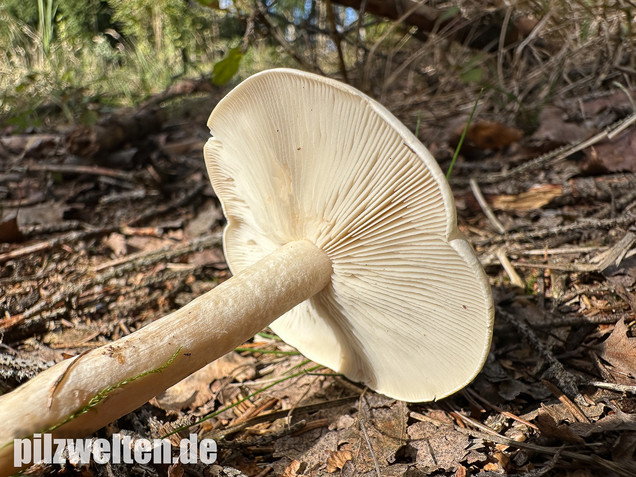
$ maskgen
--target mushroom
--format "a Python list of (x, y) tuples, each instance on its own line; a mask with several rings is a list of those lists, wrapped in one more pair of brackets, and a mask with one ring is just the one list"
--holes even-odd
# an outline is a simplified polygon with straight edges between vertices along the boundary
[(224, 251), (234, 277), (175, 312), (115, 342), (55, 365), (0, 399), (0, 474), (11, 470), (12, 440), (51, 430), (55, 436), (78, 436), (88, 434), (139, 406), (158, 393), (237, 346), (267, 326), (309, 358), (390, 397), (407, 401), (428, 401), (443, 398), (466, 386), (480, 370), (489, 351), (493, 321), (493, 305), (489, 283), (470, 245), (459, 235), (452, 192), (434, 158), (407, 128), (377, 102), (352, 87), (330, 79), (290, 69), (274, 69), (253, 75), (230, 92), (214, 109), (208, 123), (213, 136), (204, 147), (206, 165), (228, 221), (224, 236)]

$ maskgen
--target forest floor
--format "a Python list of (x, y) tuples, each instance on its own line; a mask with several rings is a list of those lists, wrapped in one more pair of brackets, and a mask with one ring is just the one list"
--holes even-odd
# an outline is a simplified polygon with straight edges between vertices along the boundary
[[(100, 476), (342, 475), (347, 476), (484, 476), (489, 475), (636, 476), (636, 335), (632, 327), (636, 317), (636, 132), (632, 107), (635, 93), (617, 89), (596, 96), (546, 105), (532, 136), (494, 121), (476, 118), (450, 181), (457, 201), (459, 228), (472, 243), (490, 278), (495, 297), (496, 317), (492, 348), (484, 369), (467, 389), (436, 403), (410, 404), (388, 399), (313, 364), (271, 334), (264, 333), (98, 432), (97, 436), (127, 435), (155, 439), (214, 412), (223, 411), (180, 432), (216, 439), (219, 451), (216, 465), (90, 465), (64, 472)], [(111, 342), (180, 307), (229, 277), (220, 240), (224, 219), (203, 167), (202, 146), (209, 136), (205, 119), (225, 90), (200, 92), (190, 83), (187, 96), (164, 96), (134, 111), (122, 111), (104, 118), (95, 126), (16, 134), (6, 129), (0, 136), (0, 331), (0, 390), (5, 393), (54, 363)], [(419, 134), (446, 171), (458, 130), (449, 120)], [(53, 475), (56, 466), (40, 466), (29, 473)]]

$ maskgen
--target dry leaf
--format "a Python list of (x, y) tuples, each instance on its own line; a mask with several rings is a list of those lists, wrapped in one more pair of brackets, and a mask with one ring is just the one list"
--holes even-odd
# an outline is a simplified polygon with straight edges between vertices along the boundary
[(519, 141), (523, 136), (522, 131), (518, 129), (504, 125), (494, 121), (487, 121), (483, 120), (472, 123), (469, 127), (467, 133), (467, 139), (471, 142), (473, 146), (482, 149), (498, 149), (510, 146), (512, 144)]
[(201, 208), (201, 211), (197, 214), (198, 215), (188, 222), (185, 228), (185, 232), (187, 237), (195, 238), (210, 232), (215, 226), (219, 222), (223, 219), (223, 215), (220, 209), (213, 202), (209, 201)]
[(548, 437), (557, 439), (561, 441), (577, 444), (584, 444), (584, 440), (578, 435), (572, 432), (567, 424), (558, 424), (548, 412), (542, 409), (539, 412), (535, 421), (536, 424), (539, 428), (542, 434)]
[(617, 137), (611, 140), (605, 140), (585, 150), (586, 161), (582, 168), (584, 172), (591, 173), (626, 172), (636, 172), (636, 129), (632, 128), (624, 132)]
[[(336, 450), (352, 452), (352, 460), (343, 462), (343, 474), (350, 468), (355, 469), (355, 476), (374, 471), (376, 461), (381, 470), (397, 461), (396, 455), (407, 439), (406, 426), (408, 419), (408, 409), (405, 403), (374, 394), (365, 395), (363, 408), (364, 432), (358, 419), (351, 426), (346, 420), (337, 419), (349, 411), (348, 405), (326, 408), (313, 415), (312, 419), (328, 418), (332, 425), (327, 431), (324, 427), (311, 430), (300, 435), (285, 436), (276, 440), (274, 456), (300, 461), (307, 465), (307, 469), (326, 469), (326, 463)], [(372, 447), (375, 458), (371, 455), (370, 446)]]
[(42, 204), (20, 208), (17, 214), (17, 220), (20, 225), (29, 224), (43, 224), (47, 225), (54, 224), (58, 224), (63, 221), (65, 212), (68, 210), (69, 206), (60, 202), (49, 202)]
[(32, 155), (38, 152), (51, 154), (58, 146), (60, 142), (61, 136), (48, 134), (17, 134), (1, 137), (0, 140), (0, 144), (13, 153), (17, 155), (21, 154), (28, 155), (26, 154)]
[(165, 153), (171, 156), (177, 156), (184, 155), (190, 152), (198, 151), (202, 150), (205, 143), (205, 141), (203, 141), (199, 138), (189, 138), (184, 140), (167, 143), (162, 145), (161, 148)]
[(184, 474), (184, 469), (181, 463), (175, 463), (177, 464), (170, 465), (168, 469), (168, 477), (182, 477)]
[(411, 438), (410, 445), (417, 450), (416, 459), (416, 464), (418, 468), (422, 468), (429, 472), (439, 470), (443, 470), (447, 472), (457, 470), (459, 464), (465, 457), (468, 453), (467, 448), (469, 445), (469, 437), (457, 431), (452, 426), (437, 426), (433, 423), (429, 422), (418, 422), (408, 427), (408, 434)]
[(587, 437), (591, 435), (606, 432), (621, 432), (636, 431), (636, 414), (625, 413), (616, 408), (615, 412), (593, 423), (585, 423), (581, 422), (573, 423), (569, 428), (579, 436)]
[(624, 466), (628, 466), (631, 465), (633, 470), (636, 471), (636, 464), (633, 457), (636, 452), (636, 433), (630, 432), (626, 432), (620, 434), (612, 449), (612, 457), (614, 462), (619, 463)]
[(553, 199), (562, 195), (563, 191), (563, 187), (558, 184), (548, 184), (533, 187), (523, 193), (516, 195), (499, 195), (491, 199), (492, 205), (495, 209), (504, 210), (527, 211), (540, 208), (547, 204)]
[(542, 111), (539, 117), (539, 126), (532, 136), (533, 142), (550, 147), (560, 145), (578, 143), (590, 137), (596, 131), (588, 129), (581, 121), (571, 122), (567, 121), (568, 115), (566, 111), (556, 106), (546, 106)]
[(403, 446), (407, 437), (408, 408), (404, 402), (390, 399), (380, 395), (371, 394), (365, 397), (365, 405), (369, 407), (363, 414), (364, 427), (375, 455), (372, 455), (369, 445), (359, 425), (352, 426), (342, 433), (342, 439), (354, 446), (355, 451), (354, 467), (358, 473), (373, 471), (376, 460), (381, 469), (396, 460), (396, 454)]
[(603, 273), (610, 282), (615, 286), (621, 286), (627, 289), (636, 283), (636, 256), (632, 256), (623, 259), (618, 266), (612, 265), (603, 270)]
[(225, 268), (225, 258), (221, 249), (207, 249), (199, 252), (193, 253), (190, 257), (188, 261), (190, 264), (198, 266), (208, 266), (215, 265), (221, 268)]
[(459, 465), (454, 475), (454, 477), (465, 477), (467, 476), (467, 472), (466, 467), (462, 466), (464, 465)]
[(122, 234), (116, 233), (111, 233), (108, 237), (104, 239), (104, 243), (111, 249), (116, 257), (120, 257), (126, 255), (127, 249), (126, 238)]
[[(470, 148), (485, 150), (499, 149), (507, 147), (514, 143), (518, 142), (523, 136), (522, 131), (502, 124), (494, 121), (481, 120), (472, 123), (468, 128), (465, 139), (465, 144)], [(454, 130), (453, 136), (451, 139), (451, 144), (458, 142), (466, 125), (462, 124)]]
[(11, 243), (20, 242), (24, 240), (24, 236), (20, 230), (18, 224), (17, 219), (17, 215), (13, 217), (0, 222), (0, 242), (5, 243)]
[(484, 471), (490, 473), (499, 473), (503, 470), (500, 465), (499, 461), (492, 461), (494, 462), (489, 462), (484, 465), (483, 468)]
[(614, 329), (610, 335), (599, 347), (598, 356), (610, 365), (605, 369), (609, 372), (616, 383), (628, 385), (632, 385), (636, 384), (636, 337), (630, 337), (627, 335), (628, 327), (624, 319), (616, 323)]
[(153, 404), (166, 411), (178, 411), (189, 407), (195, 409), (209, 401), (214, 394), (210, 388), (210, 384), (219, 379), (230, 377), (240, 382), (255, 377), (254, 361), (254, 357), (242, 357), (237, 353), (231, 352), (204, 367), (168, 389), (156, 397)]
[[(596, 127), (604, 127), (618, 120), (626, 114), (630, 113), (632, 109), (629, 98), (636, 99), (636, 90), (620, 88), (621, 89), (615, 89), (613, 93), (600, 95), (584, 101), (582, 105), (582, 111), (584, 116), (595, 122)], [(581, 107), (577, 103), (577, 108)]]
[(327, 466), (326, 468), (328, 473), (332, 473), (343, 468), (347, 461), (350, 461), (353, 457), (352, 451), (347, 450), (342, 450), (334, 452), (330, 452), (330, 455), (327, 460)]
[(297, 460), (293, 460), (285, 469), (282, 475), (282, 477), (304, 477), (303, 475), (298, 473), (300, 470), (301, 466), (301, 462)]
[(154, 236), (142, 235), (134, 235), (129, 237), (128, 238), (127, 243), (130, 248), (148, 252), (154, 251), (166, 246), (174, 246), (174, 241), (163, 238), (159, 238)]

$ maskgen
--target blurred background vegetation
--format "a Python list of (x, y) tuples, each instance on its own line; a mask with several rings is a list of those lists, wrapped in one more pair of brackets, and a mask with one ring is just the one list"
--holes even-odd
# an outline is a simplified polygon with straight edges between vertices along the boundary
[[(630, 0), (453, 0), (449, 1), (373, 0), (87, 0), (2, 0), (0, 7), (0, 125), (17, 131), (48, 126), (55, 122), (90, 124), (110, 109), (134, 105), (184, 78), (205, 78), (219, 86), (268, 67), (291, 66), (333, 76), (350, 83), (389, 104), (407, 122), (439, 120), (439, 114), (468, 109), (482, 88), (492, 114), (503, 116), (525, 130), (532, 128), (543, 105), (556, 96), (588, 94), (612, 84), (630, 88), (636, 77), (635, 3)], [(435, 117), (426, 112), (437, 109)]]

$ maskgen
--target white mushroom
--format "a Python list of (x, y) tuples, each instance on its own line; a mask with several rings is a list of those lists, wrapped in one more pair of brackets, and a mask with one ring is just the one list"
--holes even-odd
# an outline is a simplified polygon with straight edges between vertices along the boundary
[(387, 109), (353, 88), (334, 81), (293, 70), (274, 70), (252, 76), (217, 105), (208, 123), (213, 135), (204, 149), (210, 177), (229, 221), (224, 240), (226, 257), (233, 272), (241, 271), (281, 246), (297, 240), (308, 240), (328, 255), (334, 269), (328, 287), (271, 324), (274, 331), (308, 357), (389, 396), (409, 401), (428, 401), (446, 396), (465, 386), (480, 369), (489, 349), (493, 314), (490, 286), (468, 243), (458, 236), (453, 195), (438, 165), (423, 145)]
[[(205, 147), (206, 165), (228, 220), (224, 243), (227, 260), (235, 276), (185, 307), (113, 343), (57, 365), (0, 399), (0, 475), (11, 468), (12, 440), (55, 428), (54, 435), (85, 435), (143, 404), (151, 397), (241, 343), (268, 325), (306, 356), (388, 396), (408, 401), (430, 401), (450, 395), (470, 382), (480, 370), (489, 350), (493, 320), (493, 304), (488, 282), (469, 244), (458, 235), (453, 195), (437, 163), (414, 135), (380, 104), (351, 87), (329, 79), (293, 70), (279, 69), (256, 74), (239, 85), (217, 105), (208, 123), (213, 135)], [(101, 392), (104, 397), (88, 411), (69, 420)]]

